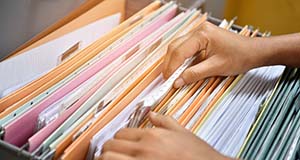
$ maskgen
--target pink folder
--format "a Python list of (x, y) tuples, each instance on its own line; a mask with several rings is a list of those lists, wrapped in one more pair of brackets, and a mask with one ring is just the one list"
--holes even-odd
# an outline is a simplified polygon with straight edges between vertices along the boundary
[(38, 132), (31, 137), (30, 137), (28, 141), (29, 143), (29, 152), (33, 152), (43, 141), (69, 117), (90, 97), (113, 75), (113, 73), (118, 70), (123, 65), (119, 65), (117, 68), (113, 69), (113, 71), (103, 79), (87, 93), (87, 94), (82, 97), (75, 103), (64, 113), (48, 125), (43, 128)]
[(159, 17), (153, 22), (144, 28), (139, 32), (131, 39), (124, 44), (112, 51), (112, 54), (106, 56), (91, 66), (80, 74), (75, 78), (68, 83), (66, 85), (59, 89), (47, 98), (33, 108), (11, 123), (7, 126), (5, 128), (4, 141), (20, 147), (21, 146), (26, 143), (27, 139), (33, 135), (35, 128), (37, 124), (37, 118), (40, 112), (41, 112), (50, 105), (58, 100), (70, 92), (102, 69), (118, 57), (124, 53), (138, 42), (143, 39), (174, 17), (176, 13), (176, 9), (174, 9), (163, 15)]

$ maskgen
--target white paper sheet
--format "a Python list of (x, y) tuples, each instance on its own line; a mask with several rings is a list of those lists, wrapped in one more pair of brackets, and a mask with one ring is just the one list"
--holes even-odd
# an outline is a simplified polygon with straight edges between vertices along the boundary
[(33, 49), (23, 53), (20, 55), (7, 60), (0, 63), (0, 97), (2, 97), (5, 90), (6, 90), (6, 96), (8, 90), (11, 91), (15, 90), (30, 82), (32, 78), (42, 74), (42, 73), (46, 73), (58, 65), (59, 57), (77, 43), (80, 42), (80, 46), (79, 50), (85, 48), (106, 33), (119, 24), (120, 17), (120, 13), (104, 18), (63, 36)]

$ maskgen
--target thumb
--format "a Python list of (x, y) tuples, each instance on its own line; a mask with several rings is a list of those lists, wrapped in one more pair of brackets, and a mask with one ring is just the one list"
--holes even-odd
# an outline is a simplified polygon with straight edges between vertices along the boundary
[(179, 88), (187, 84), (188, 84), (213, 76), (217, 76), (220, 69), (220, 63), (216, 63), (219, 62), (213, 57), (211, 57), (185, 70), (179, 78), (175, 81), (174, 86), (175, 88)]
[(149, 119), (152, 124), (157, 127), (176, 131), (182, 131), (186, 129), (182, 127), (176, 120), (169, 116), (161, 115), (157, 114), (153, 112), (150, 112), (149, 115)]

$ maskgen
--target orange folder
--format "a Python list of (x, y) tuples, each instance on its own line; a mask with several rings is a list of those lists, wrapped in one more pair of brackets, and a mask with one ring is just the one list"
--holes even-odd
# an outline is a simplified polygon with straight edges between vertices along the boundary
[[(172, 88), (168, 93), (157, 106), (156, 105), (153, 111), (154, 112), (159, 112), (159, 111), (168, 101), (171, 97), (172, 95), (176, 95), (176, 92), (179, 91), (174, 88)], [(145, 128), (146, 126), (147, 124), (148, 126), (149, 120), (147, 119), (145, 119), (141, 124), (139, 128)]]
[(181, 107), (194, 95), (198, 88), (202, 85), (204, 81), (202, 80), (200, 81), (199, 81), (190, 89), (186, 95), (185, 94), (183, 98), (182, 96), (182, 98), (179, 102), (166, 112), (166, 115), (174, 115), (180, 108)]
[(184, 126), (186, 125), (193, 114), (197, 111), (208, 95), (207, 94), (213, 86), (215, 81), (215, 78), (211, 78), (207, 84), (200, 93), (194, 101), (190, 106), (181, 116), (178, 121), (179, 121), (180, 124)]
[(55, 31), (66, 24), (70, 22), (81, 15), (86, 12), (92, 8), (96, 5), (103, 1), (104, 0), (88, 0), (85, 2), (76, 9), (66, 16), (54, 24), (47, 28), (43, 31), (35, 36), (31, 39), (19, 47), (13, 52), (11, 54), (8, 58), (10, 58), (19, 54), (23, 52), (21, 51), (30, 46), (39, 40), (45, 37), (51, 33)]
[(168, 100), (157, 112), (160, 114), (164, 114), (165, 115), (169, 109), (171, 109), (175, 106), (170, 106), (171, 104), (172, 103), (177, 100), (179, 99), (177, 98), (183, 98), (181, 97), (180, 96), (187, 93), (195, 84), (190, 84), (192, 85), (188, 85), (185, 89), (184, 87), (180, 89), (177, 90)]
[(87, 123), (94, 117), (94, 114), (89, 115), (81, 124), (80, 124), (67, 136), (63, 139), (64, 140), (60, 142), (55, 149), (55, 153), (53, 159), (55, 160), (59, 159), (59, 158), (63, 153), (66, 148), (73, 142), (73, 136)]
[(159, 113), (160, 114), (164, 114), (163, 111), (172, 100), (176, 97), (179, 92), (180, 94), (181, 89), (177, 89), (173, 94), (168, 94), (166, 98), (167, 98), (167, 101), (164, 103), (159, 103), (162, 105), (157, 106), (154, 111)]
[[(176, 94), (176, 92), (177, 90), (173, 88), (168, 92), (168, 93), (157, 106), (156, 105), (153, 111), (154, 112), (159, 112), (160, 108), (169, 100), (172, 95)], [(149, 121), (148, 119), (144, 119), (144, 121), (140, 124), (139, 128), (145, 128), (146, 126), (147, 124), (148, 126)]]
[[(145, 16), (160, 6), (160, 2), (156, 1), (141, 11), (135, 16), (130, 18), (107, 34), (88, 47), (83, 50), (67, 61), (63, 63), (44, 76), (32, 82), (19, 90), (8, 96), (0, 100), (0, 112), (12, 105), (15, 104), (14, 107), (17, 108), (30, 100), (41, 93), (61, 80), (81, 66), (108, 46), (119, 38), (129, 30), (128, 27), (134, 22), (136, 22), (137, 17), (139, 18)], [(106, 9), (106, 11), (112, 8), (117, 7), (123, 8), (121, 3), (113, 7), (111, 6)]]
[(167, 103), (168, 103), (169, 100), (173, 98), (172, 97), (176, 95), (176, 94), (180, 91), (174, 88), (172, 88), (169, 92), (163, 99), (154, 109), (153, 111), (155, 112), (159, 112), (162, 107)]
[(223, 95), (227, 88), (228, 88), (235, 78), (236, 77), (230, 77), (221, 89), (208, 105), (206, 108), (203, 112), (203, 113), (199, 118), (192, 128), (191, 130), (193, 133), (200, 124), (204, 118), (207, 114), (207, 113), (211, 111), (212, 108), (215, 104), (220, 98)]
[[(30, 48), (34, 44), (38, 41), (44, 38), (53, 32), (57, 32), (56, 31), (61, 29), (63, 26), (76, 19), (77, 17), (82, 16), (83, 13), (88, 12), (94, 7), (96, 6), (104, 0), (87, 0), (81, 5), (76, 9), (69, 14), (41, 32), (25, 43), (19, 47), (13, 52), (11, 54), (8, 58), (10, 58), (19, 54)], [(101, 18), (102, 13), (98, 11), (97, 11), (99, 15), (94, 15), (89, 17), (91, 18), (86, 17), (84, 18), (88, 18), (86, 20), (82, 19), (80, 20), (80, 24), (76, 24), (76, 26), (73, 26), (65, 30), (64, 29), (60, 31), (61, 34), (58, 33), (58, 37), (71, 31), (81, 27), (89, 23), (90, 20), (96, 18)], [(124, 17), (124, 9), (119, 11), (122, 13), (122, 20)], [(55, 36), (53, 37), (47, 40), (51, 40), (56, 37)]]
[[(80, 15), (75, 19), (73, 20), (61, 27), (51, 33), (47, 35), (43, 38), (35, 42), (29, 46), (14, 54), (16, 54), (17, 55), (32, 49), (46, 43), (50, 41), (58, 38), (64, 35), (94, 22), (101, 19), (114, 14), (118, 13), (122, 14), (121, 15), (120, 23), (124, 20), (125, 11), (125, 7), (124, 2), (116, 0), (106, 0), (100, 3), (99, 3), (95, 6), (81, 15)], [(111, 6), (115, 6), (117, 7), (113, 7), (109, 10), (105, 9)], [(84, 3), (91, 3), (88, 1)]]

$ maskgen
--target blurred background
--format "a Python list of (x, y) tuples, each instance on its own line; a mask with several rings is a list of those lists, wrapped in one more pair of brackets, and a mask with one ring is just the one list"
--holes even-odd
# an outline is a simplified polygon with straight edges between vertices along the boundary
[[(89, 0), (0, 0), (0, 59), (6, 56), (13, 51), (19, 46), (30, 39), (35, 35), (61, 18), (65, 16), (81, 4)], [(251, 25), (257, 27), (262, 31), (271, 31), (273, 35), (292, 33), (296, 32), (300, 32), (300, 0), (206, 0), (204, 4), (201, 8), (205, 11), (210, 13), (215, 17), (222, 19), (223, 18), (230, 19), (236, 16), (238, 17), (236, 23), (239, 25)], [(127, 18), (148, 4), (152, 2), (152, 0), (127, 0)], [(190, 1), (195, 1), (195, 0), (181, 0), (189, 5)], [(196, 0), (199, 3), (203, 0)]]

